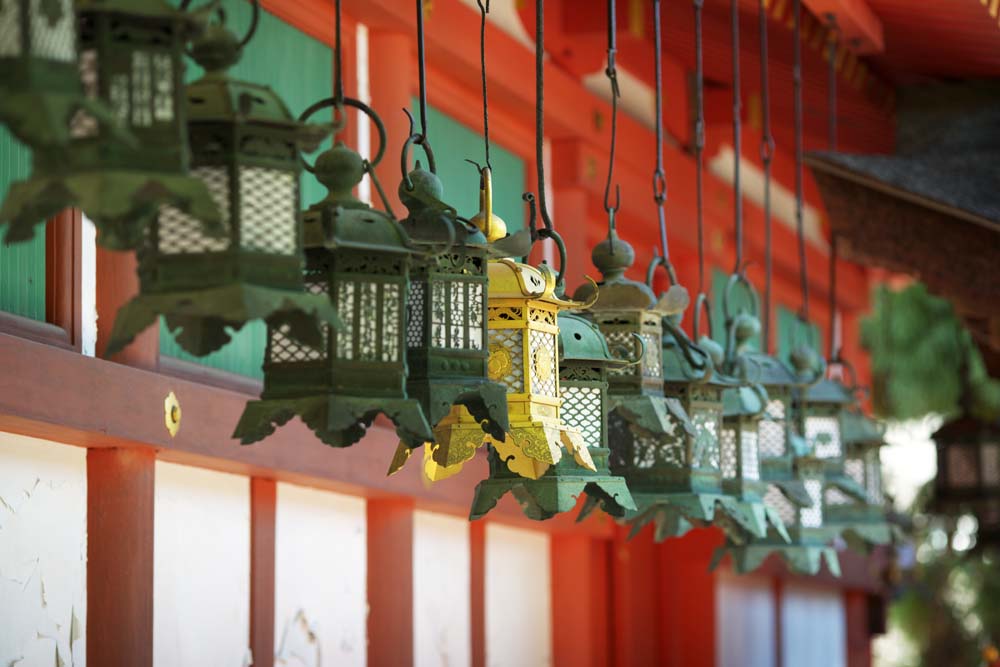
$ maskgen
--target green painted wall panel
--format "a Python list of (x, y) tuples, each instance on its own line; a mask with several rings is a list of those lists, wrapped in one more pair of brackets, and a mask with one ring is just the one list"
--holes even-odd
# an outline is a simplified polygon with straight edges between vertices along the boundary
[(806, 325), (801, 322), (796, 312), (779, 304), (777, 308), (777, 343), (778, 357), (783, 361), (790, 364), (790, 354), (799, 344), (808, 343), (818, 354), (824, 354), (823, 337), (819, 327), (812, 323)]
[[(44, 228), (39, 227), (35, 236), (31, 241), (9, 246), (0, 242), (0, 310), (37, 320), (45, 321), (46, 260)], [(10, 183), (28, 177), (31, 167), (31, 152), (17, 141), (4, 129), (0, 127), (0, 197), (5, 197)]]
[[(438, 175), (445, 187), (445, 201), (456, 208), (462, 216), (471, 217), (479, 210), (479, 178), (475, 167), (464, 160), (471, 159), (482, 164), (484, 160), (483, 134), (473, 130), (429, 106), (428, 111), (429, 126), (428, 131), (434, 152)], [(521, 198), (524, 191), (526, 173), (524, 160), (493, 142), (491, 146), (491, 159), (493, 171), (493, 198), (494, 212), (506, 222), (509, 233), (523, 228), (526, 223), (527, 207)], [(391, 176), (386, 172), (386, 188), (397, 186), (395, 172)], [(412, 155), (427, 165), (422, 152), (418, 147)], [(419, 115), (418, 102), (414, 100), (412, 106), (419, 127)]]
[[(262, 11), (258, 31), (248, 45), (242, 59), (231, 71), (234, 77), (269, 85), (279, 94), (296, 117), (314, 102), (332, 94), (333, 64), (332, 50), (324, 44), (309, 37), (270, 14)], [(202, 358), (193, 357), (182, 350), (161, 323), (160, 346), (161, 354), (256, 378), (262, 377), (261, 365), (266, 341), (266, 328), (263, 322), (251, 322), (237, 333), (229, 344), (217, 352)], [(228, 24), (241, 35), (250, 20), (251, 5), (243, 0), (224, 0), (222, 4), (226, 11)], [(303, 207), (319, 200), (326, 190), (309, 175), (304, 173), (302, 195)], [(201, 68), (188, 60), (187, 80), (194, 80), (201, 75)], [(322, 121), (329, 117), (320, 112), (311, 120)]]

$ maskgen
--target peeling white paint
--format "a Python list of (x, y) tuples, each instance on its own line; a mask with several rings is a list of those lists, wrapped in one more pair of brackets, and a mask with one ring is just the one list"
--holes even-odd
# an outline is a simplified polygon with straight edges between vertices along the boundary
[(364, 499), (283, 483), (278, 484), (276, 512), (275, 615), (276, 664), (285, 667), (363, 667), (366, 663), (366, 622), (367, 612), (366, 589), (367, 558), (366, 507)]
[(86, 453), (85, 449), (0, 432), (0, 665), (22, 667), (85, 667), (86, 577)]
[(490, 523), (486, 527), (485, 544), (485, 589), (486, 663), (491, 667), (517, 667), (528, 665), (539, 667), (552, 664), (551, 633), (550, 542), (548, 534)]
[(156, 461), (154, 547), (154, 667), (237, 667), (246, 663), (249, 633), (250, 523), (249, 481), (246, 477)]
[(463, 517), (456, 517), (417, 510), (414, 515), (413, 575), (414, 579), (414, 654), (416, 667), (459, 667), (470, 664), (471, 658), (469, 522)]

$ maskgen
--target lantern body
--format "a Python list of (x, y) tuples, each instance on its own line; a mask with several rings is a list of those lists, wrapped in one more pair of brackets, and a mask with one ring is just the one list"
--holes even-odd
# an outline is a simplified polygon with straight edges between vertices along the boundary
[(853, 402), (850, 391), (839, 381), (824, 378), (818, 382), (801, 390), (796, 393), (796, 409), (800, 432), (806, 440), (816, 458), (824, 462), (829, 473), (842, 473), (844, 453), (841, 422), (841, 411)]
[(337, 322), (335, 311), (325, 294), (303, 292), (303, 231), (299, 203), (299, 142), (316, 145), (327, 130), (320, 126), (309, 126), (295, 121), (281, 99), (268, 87), (232, 80), (224, 74), (212, 73), (188, 86), (190, 129), (194, 150), (191, 173), (207, 187), (223, 216), (224, 237), (210, 237), (195, 216), (165, 204), (150, 226), (139, 259), (140, 294), (119, 311), (107, 353), (121, 349), (162, 314), (181, 348), (200, 357), (224, 346), (231, 338), (226, 327), (237, 330), (252, 319), (272, 319), (295, 339), (315, 345), (321, 343), (315, 317), (329, 324)]
[(943, 425), (933, 436), (937, 449), (938, 470), (934, 490), (934, 505), (936, 510), (954, 516), (970, 512), (978, 522), (976, 548), (993, 547), (1000, 543), (1000, 423), (981, 421), (964, 414)]
[(512, 492), (528, 518), (543, 520), (575, 507), (581, 495), (586, 495), (585, 514), (598, 507), (611, 516), (619, 517), (636, 508), (624, 478), (610, 474), (607, 441), (607, 412), (608, 367), (617, 366), (599, 329), (579, 315), (564, 313), (559, 315), (559, 369), (561, 405), (560, 415), (566, 426), (579, 432), (586, 444), (595, 469), (589, 470), (565, 456), (535, 481), (515, 474), (503, 464), (494, 447), (489, 452), (490, 477), (478, 485), (471, 515), (473, 519), (480, 518), (508, 491)]
[[(32, 237), (35, 221), (68, 206), (79, 206), (97, 226), (99, 243), (113, 249), (134, 249), (144, 242), (146, 228), (162, 204), (170, 204), (192, 215), (212, 237), (223, 236), (217, 197), (214, 201), (203, 179), (188, 176), (189, 159), (188, 134), (182, 60), (186, 44), (202, 20), (161, 0), (82, 0), (76, 3), (79, 34), (79, 74), (86, 97), (105, 104), (111, 114), (105, 118), (91, 106), (77, 109), (66, 119), (72, 140), (67, 151), (46, 150), (36, 153), (32, 178), (12, 189), (12, 198), (0, 219), (12, 222), (9, 234), (19, 240)], [(120, 128), (127, 130), (133, 142), (115, 140)]]
[[(290, 338), (284, 326), (269, 324), (264, 390), (260, 401), (249, 402), (235, 434), (247, 443), (262, 438), (293, 415), (299, 416), (326, 445), (347, 447), (360, 440), (376, 416), (381, 413), (392, 419), (401, 438), (423, 442), (433, 438), (419, 402), (407, 396), (406, 315), (412, 249), (403, 228), (392, 218), (365, 205), (350, 194), (352, 178), (347, 180), (304, 214), (306, 248), (306, 286), (313, 292), (327, 296), (340, 317), (340, 327), (325, 327), (321, 345), (300, 344)], [(339, 144), (317, 159), (317, 174), (328, 165), (354, 164), (355, 153)], [(331, 187), (331, 174), (323, 172), (323, 182)], [(360, 174), (360, 168), (347, 172)]]

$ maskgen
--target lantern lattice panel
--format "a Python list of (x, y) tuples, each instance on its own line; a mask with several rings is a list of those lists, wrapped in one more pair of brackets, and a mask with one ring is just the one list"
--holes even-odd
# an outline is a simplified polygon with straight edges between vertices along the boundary
[(840, 490), (836, 488), (827, 488), (824, 494), (824, 498), (825, 502), (828, 507), (835, 506), (839, 506), (852, 504), (856, 502), (849, 497)]
[(650, 333), (640, 333), (645, 349), (642, 366), (642, 372), (645, 377), (654, 377), (658, 378), (662, 377), (662, 370), (661, 357), (662, 353), (661, 342), (659, 338)]
[(875, 505), (882, 505), (884, 501), (882, 486), (881, 469), (881, 465), (877, 451), (873, 451), (866, 459), (865, 463), (866, 469), (866, 490), (868, 503)]
[(723, 479), (734, 479), (737, 475), (737, 435), (735, 429), (728, 429), (724, 428), (721, 433), (720, 448), (720, 468)]
[(564, 384), (561, 388), (562, 404), (560, 410), (560, 416), (566, 425), (579, 430), (585, 442), (590, 443), (600, 443), (602, 423), (601, 389), (597, 387), (568, 386)]
[(768, 487), (764, 497), (765, 504), (773, 508), (777, 511), (782, 522), (786, 525), (791, 525), (795, 524), (797, 511), (795, 506), (792, 503), (777, 486), (770, 484)]
[(285, 324), (278, 328), (270, 330), (270, 338), (268, 348), (268, 360), (273, 363), (288, 363), (322, 361), (326, 359), (326, 346), (329, 333), (327, 325), (322, 327), (323, 339), (323, 344), (319, 349), (300, 343), (289, 335), (290, 329), (289, 325)]
[[(158, 251), (165, 255), (194, 254), (226, 251), (230, 245), (229, 234), (219, 238), (210, 237), (203, 232), (203, 222), (169, 205), (163, 205), (160, 210), (158, 221)], [(219, 209), (223, 224), (228, 228), (230, 219), (229, 180), (228, 171), (222, 167), (199, 167), (191, 170), (192, 175), (202, 180), (205, 184)]]
[[(621, 358), (621, 350), (632, 350), (634, 346), (634, 339), (631, 333), (623, 331), (606, 331), (605, 335), (609, 348), (614, 356)], [(628, 365), (626, 366), (616, 367), (609, 369), (609, 376), (626, 376), (635, 375), (638, 371), (637, 365)], [(647, 351), (649, 346), (647, 342)]]
[[(364, 281), (341, 280), (337, 286), (334, 304), (344, 325), (343, 329), (335, 334), (336, 344), (336, 355), (340, 360), (393, 363), (399, 360), (398, 337), (403, 324), (400, 305), (401, 291), (399, 285)], [(382, 333), (380, 338), (378, 328), (381, 313)]]
[(822, 503), (822, 482), (817, 479), (808, 479), (804, 481), (804, 488), (812, 501), (812, 506), (800, 508), (800, 523), (803, 528), (817, 528), (822, 527), (823, 520)]
[(423, 347), (424, 343), (424, 313), (425, 283), (414, 281), (410, 286), (407, 303), (407, 320), (406, 335), (407, 347), (411, 349)]
[[(76, 56), (76, 38), (73, 18), (74, 8), (72, 0), (30, 0), (30, 20), (31, 54), (40, 57), (63, 62), (72, 62)], [(21, 20), (19, 3), (15, 0), (7, 0), (4, 5), (11, 7), (17, 21)], [(5, 43), (3, 27), (0, 23), (0, 45)], [(58, 12), (53, 12), (54, 6), (58, 6)], [(14, 25), (16, 35), (17, 24)]]
[[(93, 99), (97, 97), (98, 88), (97, 55), (96, 50), (91, 48), (80, 51), (78, 64), (81, 82), (84, 93), (87, 97)], [(98, 123), (95, 117), (83, 109), (75, 111), (70, 122), (70, 133), (73, 138), (78, 139), (93, 137), (98, 134)], [(16, 6), (17, 3), (8, 3)]]
[(748, 480), (759, 480), (758, 441), (758, 433), (748, 430), (741, 431), (741, 440), (740, 444), (741, 452), (741, 458), (742, 478)]
[(492, 376), (498, 381), (506, 386), (509, 393), (524, 393), (523, 350), (523, 339), (522, 330), (516, 329), (490, 329), (489, 338), (491, 348), (497, 347), (505, 350), (508, 354), (503, 356), (504, 361), (509, 358), (509, 367), (501, 368), (499, 376)]
[(771, 399), (768, 403), (763, 417), (758, 425), (759, 444), (760, 456), (764, 458), (778, 458), (784, 456), (786, 452), (786, 409), (785, 402), (779, 399)]
[[(431, 283), (431, 345), (436, 348), (463, 349), (482, 350), (483, 286), (477, 282), (436, 280)], [(423, 291), (420, 293), (421, 304), (418, 311), (415, 305), (413, 313), (422, 312)], [(415, 333), (413, 339), (422, 341), (422, 333)], [(419, 347), (419, 343), (410, 346)]]
[(21, 38), (21, 3), (14, 1), (6, 1), (0, 5), (0, 57), (6, 57), (19, 56), (24, 47)]
[(806, 439), (813, 447), (815, 457), (821, 459), (839, 458), (842, 454), (842, 450), (838, 418), (834, 416), (808, 416), (805, 421)]
[(659, 438), (640, 432), (630, 426), (633, 436), (633, 455), (632, 466), (638, 469), (648, 469), (654, 467), (659, 459), (665, 464), (679, 467), (683, 465), (683, 457), (680, 447), (670, 446), (665, 446)]
[(241, 167), (239, 181), (241, 209), (241, 248), (270, 254), (289, 255), (296, 253), (297, 243), (297, 226), (289, 224), (275, 224), (275, 221), (294, 220), (297, 214), (297, 175), (290, 171), (258, 167)]
[(721, 416), (717, 411), (695, 408), (690, 415), (695, 432), (695, 451), (691, 461), (692, 466), (697, 467), (716, 469), (720, 468), (720, 426)]
[(1000, 485), (1000, 445), (993, 443), (987, 443), (980, 446), (981, 458), (981, 481), (984, 486), (992, 487)]
[(974, 446), (954, 445), (947, 448), (947, 476), (949, 485), (958, 488), (969, 488), (974, 487), (978, 484), (977, 465), (977, 450)]
[(848, 477), (861, 486), (865, 486), (865, 462), (862, 458), (856, 457), (847, 457), (844, 463), (844, 470)]
[(542, 396), (557, 397), (557, 376), (555, 367), (556, 361), (556, 335), (551, 333), (532, 330), (529, 337), (531, 360), (531, 380), (532, 386), (531, 393)]

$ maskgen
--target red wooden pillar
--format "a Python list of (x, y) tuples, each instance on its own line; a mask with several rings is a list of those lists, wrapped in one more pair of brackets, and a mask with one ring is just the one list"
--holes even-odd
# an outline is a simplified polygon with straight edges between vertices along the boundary
[(715, 603), (716, 577), (707, 569), (713, 553), (722, 542), (722, 535), (717, 529), (699, 529), (690, 532), (682, 538), (666, 540), (659, 548), (658, 558), (659, 570), (659, 591), (665, 607), (656, 629), (664, 640), (662, 664), (680, 667), (715, 667), (716, 658), (715, 629), (716, 622)]
[(413, 569), (414, 503), (412, 499), (372, 499), (367, 503), (367, 589), (369, 612), (367, 625), (368, 643), (368, 664), (372, 667), (403, 667), (414, 663), (413, 607)]
[(870, 667), (872, 663), (868, 595), (865, 591), (853, 590), (846, 590), (844, 593), (845, 599), (847, 655), (847, 667)]
[[(118, 309), (139, 292), (139, 281), (136, 272), (136, 261), (134, 253), (106, 250), (98, 244), (96, 256), (96, 305), (99, 323), (96, 350), (97, 356), (103, 357)], [(114, 357), (114, 361), (151, 370), (157, 370), (159, 349), (158, 326), (154, 323), (141, 334), (126, 348)]]
[[(551, 573), (553, 648), (554, 665), (570, 667), (599, 667), (609, 664), (608, 637), (607, 576), (608, 578), (607, 545), (604, 540), (596, 540), (585, 534), (553, 534), (551, 541)], [(565, 622), (569, 618), (576, 619), (571, 623)]]
[[(410, 109), (416, 85), (412, 76), (412, 63), (415, 58), (415, 42), (412, 34), (372, 30), (369, 40), (369, 59), (371, 106), (379, 112), (387, 133), (387, 148), (384, 174), (394, 173), (388, 165), (394, 164), (392, 156), (398, 156), (398, 150), (409, 135), (409, 123), (402, 109)], [(386, 180), (386, 194), (393, 209), (399, 214), (404, 209), (399, 199), (395, 185), (399, 174)], [(372, 152), (377, 151), (378, 134), (371, 130)], [(372, 193), (375, 205), (380, 206), (374, 187)]]
[(470, 607), (471, 667), (486, 667), (485, 616), (485, 570), (486, 566), (485, 549), (485, 532), (487, 524), (485, 520), (478, 520), (470, 523)]
[(274, 627), (275, 581), (275, 540), (276, 482), (270, 479), (250, 478), (251, 521), (250, 532), (250, 646), (255, 667), (273, 667), (275, 651)]
[(87, 622), (87, 664), (103, 667), (152, 667), (153, 652), (154, 500), (155, 451), (151, 449), (92, 448), (87, 453)]
[(652, 531), (645, 530), (631, 540), (627, 540), (629, 527), (616, 527), (611, 561), (613, 635), (612, 664), (621, 667), (664, 664), (658, 639), (661, 628), (660, 618), (661, 594), (656, 585), (658, 568), (657, 547), (652, 540)]

